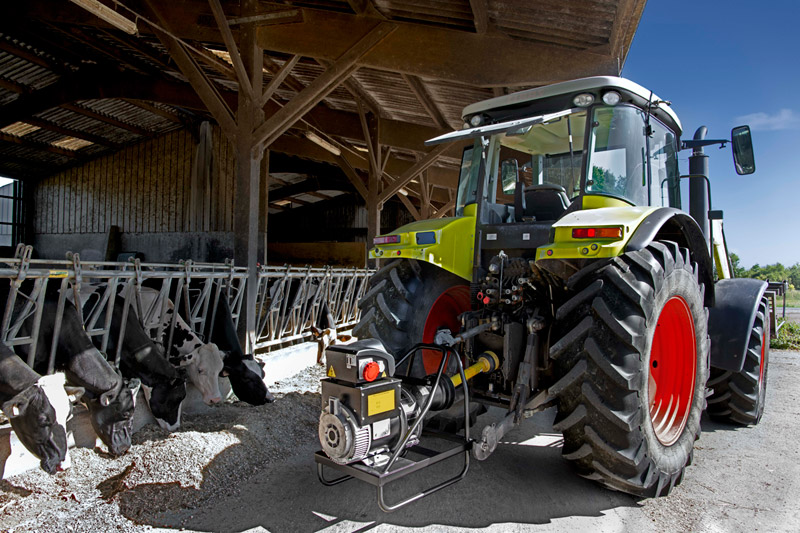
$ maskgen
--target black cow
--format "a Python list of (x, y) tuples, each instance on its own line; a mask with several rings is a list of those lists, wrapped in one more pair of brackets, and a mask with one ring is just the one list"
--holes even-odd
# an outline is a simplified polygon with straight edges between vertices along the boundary
[[(66, 374), (67, 381), (86, 390), (81, 399), (90, 412), (90, 418), (96, 433), (106, 445), (113, 455), (124, 454), (131, 445), (131, 436), (136, 394), (140, 385), (138, 380), (124, 381), (122, 377), (106, 360), (93, 344), (85, 330), (76, 309), (68, 303), (63, 309), (61, 329), (57, 343), (55, 367)], [(58, 309), (58, 286), (51, 285), (46, 293), (33, 369), (42, 374), (46, 373)], [(24, 335), (31, 335), (32, 319), (24, 322), (20, 332)], [(17, 349), (20, 356), (26, 359), (29, 346), (19, 345)], [(18, 298), (16, 307), (24, 305)], [(6, 301), (1, 293), (0, 301)]]
[(222, 375), (229, 378), (233, 391), (240, 400), (255, 405), (261, 405), (275, 401), (264, 382), (263, 363), (256, 362), (252, 354), (244, 354), (238, 339), (236, 329), (233, 322), (230, 308), (226, 299), (220, 297), (217, 303), (210, 335), (209, 328), (212, 324), (209, 319), (204, 333), (209, 342), (215, 343), (224, 354)]
[(50, 474), (55, 473), (62, 464), (68, 462), (66, 423), (71, 407), (69, 399), (64, 389), (65, 376), (61, 373), (42, 377), (30, 368), (4, 344), (0, 344), (0, 404), (18, 438), (27, 449), (40, 460), (41, 468)]
[[(130, 309), (125, 320), (125, 328), (120, 355), (120, 368), (124, 377), (139, 379), (144, 387), (144, 392), (152, 413), (159, 426), (169, 431), (174, 431), (180, 426), (181, 404), (186, 395), (185, 379), (179, 371), (167, 361), (160, 348), (147, 334), (139, 322), (134, 311)], [(121, 298), (116, 298), (112, 315), (111, 329), (107, 347), (107, 354), (116, 354), (119, 335), (123, 319), (125, 301)], [(83, 285), (81, 289), (82, 308), (87, 315), (95, 311), (96, 304), (100, 299), (102, 286)], [(96, 336), (94, 340), (99, 346), (101, 338)]]

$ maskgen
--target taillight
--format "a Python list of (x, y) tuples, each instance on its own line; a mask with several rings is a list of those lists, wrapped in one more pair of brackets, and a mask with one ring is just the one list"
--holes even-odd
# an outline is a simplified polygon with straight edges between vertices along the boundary
[(386, 236), (381, 236), (373, 238), (373, 243), (377, 245), (380, 244), (387, 244), (400, 243), (401, 239), (400, 235), (390, 235)]
[(622, 238), (622, 227), (599, 227), (597, 228), (576, 228), (572, 229), (572, 238), (579, 239), (585, 239), (589, 238), (600, 239), (605, 239), (609, 238), (614, 239), (618, 239)]

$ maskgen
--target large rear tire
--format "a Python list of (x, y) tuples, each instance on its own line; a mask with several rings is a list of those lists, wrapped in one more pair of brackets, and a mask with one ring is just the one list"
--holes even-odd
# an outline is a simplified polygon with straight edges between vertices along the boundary
[(708, 385), (714, 391), (708, 402), (708, 411), (710, 416), (721, 421), (743, 425), (757, 425), (762, 416), (765, 404), (768, 371), (770, 327), (768, 299), (764, 296), (759, 303), (759, 308), (750, 332), (744, 364), (742, 370), (737, 372), (712, 368)]
[[(388, 351), (397, 358), (401, 357), (415, 344), (421, 342), (433, 342), (435, 334), (440, 328), (448, 328), (454, 333), (460, 330), (459, 314), (470, 309), (470, 294), (469, 287), (465, 280), (449, 272), (428, 263), (407, 259), (397, 259), (384, 266), (371, 277), (369, 290), (359, 302), (362, 315), (352, 334), (360, 338), (374, 338), (380, 340)], [(398, 370), (413, 376), (422, 376), (435, 372), (441, 359), (441, 353), (437, 351), (423, 351), (423, 357), (414, 357), (414, 367), (409, 371), (405, 367)]]
[(613, 489), (644, 497), (663, 496), (682, 480), (685, 467), (691, 462), (694, 443), (700, 432), (700, 418), (704, 407), (710, 343), (707, 332), (707, 311), (704, 307), (704, 287), (698, 280), (696, 264), (692, 263), (688, 251), (671, 242), (655, 242), (643, 250), (627, 253), (579, 280), (572, 294), (557, 311), (550, 352), (557, 378), (549, 390), (557, 396), (558, 411), (555, 426), (564, 436), (563, 456), (575, 466), (580, 474)]

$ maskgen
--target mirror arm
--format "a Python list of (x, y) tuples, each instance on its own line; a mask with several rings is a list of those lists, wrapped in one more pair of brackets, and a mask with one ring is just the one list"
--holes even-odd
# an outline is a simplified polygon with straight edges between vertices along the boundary
[(719, 144), (721, 149), (725, 148), (727, 143), (732, 142), (727, 139), (705, 139), (697, 140), (693, 139), (691, 140), (683, 140), (681, 144), (681, 150), (687, 149), (691, 149)]

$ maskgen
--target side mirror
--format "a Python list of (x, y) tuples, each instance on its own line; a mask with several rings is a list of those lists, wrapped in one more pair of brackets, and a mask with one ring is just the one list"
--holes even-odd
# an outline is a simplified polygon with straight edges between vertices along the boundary
[(755, 165), (751, 134), (749, 126), (745, 125), (733, 128), (731, 132), (731, 139), (733, 156), (737, 174), (742, 175), (751, 174), (755, 172)]
[(518, 171), (519, 173), (518, 162), (516, 159), (507, 159), (502, 161), (501, 166), (501, 170), (502, 192), (509, 194), (515, 191), (518, 178)]

